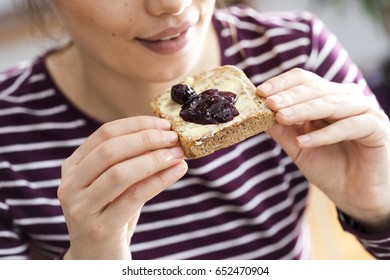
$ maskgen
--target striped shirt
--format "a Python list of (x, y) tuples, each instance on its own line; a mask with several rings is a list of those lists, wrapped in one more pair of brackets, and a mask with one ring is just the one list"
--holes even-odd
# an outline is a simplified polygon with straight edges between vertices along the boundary
[[(308, 191), (308, 183), (292, 161), (270, 137), (262, 133), (233, 146), (199, 159), (188, 160), (189, 170), (183, 178), (145, 205), (130, 247), (134, 259), (304, 259), (309, 257), (310, 243), (303, 217)], [(60, 179), (61, 164), (87, 137), (101, 125), (84, 114), (69, 102), (54, 82), (44, 63), (45, 55), (16, 66), (0, 74), (0, 259), (55, 258), (69, 247), (69, 236), (60, 205), (56, 194)], [(295, 67), (299, 67), (312, 71), (329, 80), (338, 82), (359, 84), (367, 94), (371, 94), (357, 67), (351, 62), (346, 52), (318, 19), (306, 12), (294, 13), (259, 13), (249, 8), (236, 6), (214, 12), (213, 23), (219, 37), (223, 64), (233, 64), (244, 70), (253, 83), (257, 85), (269, 78)], [(390, 233), (381, 235), (370, 235), (360, 231), (347, 216), (340, 214), (340, 219), (345, 229), (355, 234), (366, 248), (376, 256), (382, 258), (390, 258)]]

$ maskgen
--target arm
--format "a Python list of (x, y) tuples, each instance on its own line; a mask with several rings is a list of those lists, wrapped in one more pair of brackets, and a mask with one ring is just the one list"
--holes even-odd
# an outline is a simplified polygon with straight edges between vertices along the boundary
[[(332, 44), (332, 36), (318, 21), (314, 20), (310, 58), (306, 65), (310, 72), (302, 69), (294, 69), (269, 80), (259, 86), (259, 94), (266, 98), (268, 106), (276, 112), (277, 125), (267, 131), (286, 151), (309, 180), (327, 194), (341, 211), (360, 224), (367, 234), (380, 234), (380, 240), (390, 239), (390, 126), (388, 118), (380, 109), (357, 68), (348, 57), (344, 49), (336, 42)], [(379, 258), (388, 258), (389, 254), (383, 254), (383, 249), (390, 253), (390, 247), (370, 247), (370, 252)], [(365, 240), (354, 231), (363, 244)]]

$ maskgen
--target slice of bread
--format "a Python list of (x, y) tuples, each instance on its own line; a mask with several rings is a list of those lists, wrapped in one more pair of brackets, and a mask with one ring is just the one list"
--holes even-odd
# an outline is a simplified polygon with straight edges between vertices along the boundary
[(198, 94), (208, 89), (215, 88), (221, 91), (229, 91), (234, 93), (238, 96), (235, 106), (239, 110), (239, 115), (229, 122), (218, 124), (203, 125), (184, 121), (179, 115), (182, 106), (171, 99), (170, 88), (152, 101), (151, 105), (156, 116), (168, 119), (171, 123), (172, 129), (178, 133), (179, 137), (179, 141), (187, 158), (197, 158), (205, 156), (223, 148), (228, 147), (265, 130), (275, 124), (274, 113), (265, 104), (265, 100), (257, 95), (255, 87), (241, 70), (234, 66), (226, 65), (214, 69), (186, 79), (183, 83), (188, 85), (195, 89)]

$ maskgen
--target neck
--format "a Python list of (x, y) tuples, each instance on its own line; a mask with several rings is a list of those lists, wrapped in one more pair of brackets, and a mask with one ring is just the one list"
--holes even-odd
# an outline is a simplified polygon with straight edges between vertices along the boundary
[[(100, 122), (105, 122), (120, 118), (138, 115), (151, 115), (152, 113), (148, 102), (157, 95), (164, 89), (165, 85), (159, 84), (135, 82), (131, 82), (125, 77), (115, 74), (102, 67), (95, 67), (85, 66), (92, 64), (84, 62), (80, 57), (76, 48), (72, 46), (48, 57), (47, 64), (49, 69), (61, 90), (73, 104), (86, 114)], [(89, 71), (90, 68), (95, 71)]]
[[(83, 112), (92, 118), (102, 123), (121, 118), (142, 115), (153, 115), (150, 104), (152, 99), (174, 84), (179, 82), (186, 77), (217, 66), (220, 64), (220, 56), (217, 41), (214, 50), (208, 49), (198, 64), (192, 69), (190, 73), (186, 73), (172, 81), (154, 83), (152, 82), (132, 80), (127, 76), (116, 73), (111, 70), (96, 64), (93, 60), (81, 56), (74, 45), (53, 54), (48, 57), (47, 62), (48, 68), (57, 84), (72, 103)], [(212, 35), (216, 41), (217, 39), (213, 30)]]

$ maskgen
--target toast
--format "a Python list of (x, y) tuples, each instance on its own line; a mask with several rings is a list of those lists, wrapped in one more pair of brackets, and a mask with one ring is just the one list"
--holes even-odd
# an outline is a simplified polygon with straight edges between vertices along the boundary
[(234, 66), (228, 65), (218, 67), (214, 69), (186, 79), (181, 83), (191, 86), (198, 93), (213, 88), (223, 91), (229, 91), (237, 94), (237, 100), (235, 106), (239, 114), (230, 121), (223, 123), (205, 125), (184, 121), (180, 115), (182, 106), (171, 99), (170, 88), (152, 101), (151, 106), (156, 116), (167, 119), (171, 122), (172, 129), (178, 133), (180, 145), (181, 145), (187, 158), (199, 158), (210, 154), (220, 149), (228, 147), (254, 135), (258, 134), (269, 128), (275, 124), (274, 113), (265, 104), (265, 100), (256, 94), (256, 87), (252, 84), (243, 71)]

